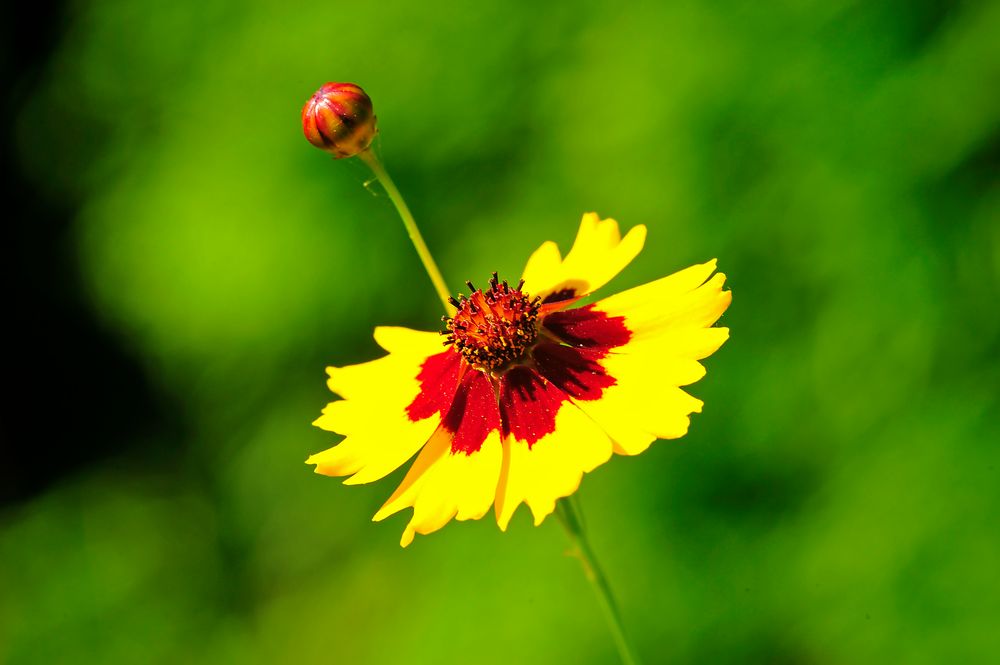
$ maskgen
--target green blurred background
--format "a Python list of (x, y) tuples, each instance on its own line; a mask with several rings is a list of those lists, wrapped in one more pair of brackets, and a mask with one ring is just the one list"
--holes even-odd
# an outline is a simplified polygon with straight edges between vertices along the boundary
[(489, 520), (452, 525), (402, 551), (397, 542), (406, 517), (368, 521), (402, 475), (352, 489), (310, 471), (303, 459), (336, 441), (309, 424), (328, 400), (323, 369), (379, 356), (370, 331), (380, 323), (437, 329), (439, 304), (386, 198), (363, 187), (368, 175), (357, 160), (334, 162), (301, 138), (299, 107), (323, 81), (357, 81), (372, 95), (380, 122), (380, 152), (418, 218), (450, 284), (485, 279), (493, 269), (515, 279), (530, 251), (547, 238), (567, 248), (585, 210), (650, 227), (647, 248), (605, 294), (717, 256), (735, 299), (722, 321), (733, 333), (692, 392), (707, 403), (685, 440), (659, 443), (637, 459), (618, 458), (585, 478), (578, 496), (639, 651), (647, 663), (1000, 663), (1000, 408), (1000, 187), (1000, 4), (987, 2), (685, 2), (479, 3), (76, 2), (52, 8), (44, 43), (21, 44), (34, 58), (26, 71), (10, 53), (3, 66), (20, 81), (8, 110), (20, 188), (51, 226), (18, 217), (14, 290), (29, 295), (14, 327), (31, 340), (17, 349), (19, 396), (5, 406), (8, 494), (0, 510), (0, 661), (14, 663), (511, 663), (612, 663), (617, 658), (596, 603), (554, 519), (535, 529), (523, 507), (505, 535)]

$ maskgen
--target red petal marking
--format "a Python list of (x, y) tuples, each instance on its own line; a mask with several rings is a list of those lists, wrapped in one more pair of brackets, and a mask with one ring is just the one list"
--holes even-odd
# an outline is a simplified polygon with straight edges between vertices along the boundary
[(500, 429), (500, 414), (492, 384), (487, 376), (479, 371), (468, 371), (464, 376), (456, 392), (450, 409), (442, 422), (442, 427), (453, 435), (451, 448), (453, 455), (462, 452), (468, 455), (478, 451), (489, 434)]
[(540, 316), (543, 318), (553, 313), (564, 309), (572, 305), (582, 298), (582, 296), (577, 296), (565, 300), (561, 300), (553, 302), (544, 302), (540, 307)]
[(570, 300), (579, 297), (576, 289), (567, 287), (554, 292), (544, 297), (543, 304), (555, 303)]
[(608, 354), (605, 349), (593, 348), (577, 348), (550, 343), (539, 344), (532, 352), (540, 374), (563, 392), (577, 399), (589, 401), (598, 399), (605, 388), (615, 385), (616, 380), (596, 361)]
[(624, 345), (631, 339), (632, 332), (626, 327), (623, 316), (613, 317), (593, 308), (596, 306), (592, 304), (579, 308), (554, 312), (544, 317), (543, 326), (563, 341), (569, 344), (580, 347), (600, 347), (608, 349)]
[(548, 331), (573, 347), (550, 343), (539, 344), (531, 351), (538, 371), (522, 365), (513, 366), (500, 378), (499, 403), (490, 378), (480, 371), (469, 371), (460, 353), (452, 347), (425, 360), (417, 377), (420, 387), (419, 393), (407, 408), (407, 416), (415, 422), (439, 413), (443, 414), (442, 427), (453, 435), (452, 452), (470, 454), (478, 451), (489, 434), (496, 430), (532, 445), (545, 435), (554, 432), (556, 415), (569, 396), (583, 400), (598, 400), (604, 389), (617, 383), (598, 362), (609, 350), (627, 343), (632, 336), (621, 317), (611, 317), (590, 305), (582, 308), (551, 312), (544, 316), (543, 325)]
[(420, 384), (420, 391), (413, 401), (406, 409), (409, 419), (414, 422), (428, 418), (437, 413), (444, 414), (452, 404), (463, 370), (462, 356), (450, 346), (446, 351), (429, 357), (425, 360), (417, 377)]
[(567, 395), (551, 383), (540, 376), (533, 370), (524, 366), (515, 366), (501, 378), (500, 397), (500, 409), (503, 420), (503, 433), (505, 437), (511, 435), (517, 440), (527, 442), (530, 447), (541, 438), (555, 430), (555, 420), (561, 404), (568, 399)]

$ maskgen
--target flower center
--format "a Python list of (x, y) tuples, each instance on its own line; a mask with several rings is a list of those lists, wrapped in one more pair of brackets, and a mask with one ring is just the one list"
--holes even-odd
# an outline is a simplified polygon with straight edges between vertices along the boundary
[(540, 305), (540, 298), (531, 299), (521, 291), (523, 280), (515, 287), (510, 287), (506, 280), (499, 282), (495, 271), (486, 291), (476, 289), (471, 282), (466, 282), (472, 294), (449, 299), (457, 310), (454, 317), (443, 317), (447, 329), (441, 332), (446, 338), (446, 343), (454, 345), (471, 365), (480, 370), (491, 372), (520, 359), (535, 340), (538, 334), (537, 322)]

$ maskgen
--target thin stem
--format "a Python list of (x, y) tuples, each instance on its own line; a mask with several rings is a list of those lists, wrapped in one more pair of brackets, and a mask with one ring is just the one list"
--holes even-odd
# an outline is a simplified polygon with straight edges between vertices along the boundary
[(454, 308), (449, 302), (451, 294), (425, 242), (405, 201), (379, 159), (371, 149), (367, 149), (358, 155), (371, 169), (385, 190), (400, 216), (410, 238), (437, 293), (445, 309), (446, 313), (450, 315), (454, 313)]
[(556, 514), (568, 535), (573, 547), (569, 554), (579, 559), (585, 575), (593, 587), (612, 634), (621, 659), (624, 665), (638, 665), (638, 660), (633, 649), (626, 636), (621, 618), (607, 580), (585, 535), (581, 513), (568, 498), (557, 501)]

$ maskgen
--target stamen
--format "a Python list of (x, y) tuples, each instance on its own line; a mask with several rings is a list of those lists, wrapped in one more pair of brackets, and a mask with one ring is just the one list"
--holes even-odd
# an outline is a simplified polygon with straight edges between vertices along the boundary
[(478, 369), (491, 372), (500, 369), (521, 359), (534, 342), (538, 334), (537, 321), (540, 309), (540, 298), (529, 299), (527, 295), (520, 291), (523, 281), (513, 290), (506, 280), (500, 281), (495, 271), (489, 281), (489, 287), (485, 292), (475, 288), (471, 281), (465, 282), (472, 292), (468, 297), (460, 295), (458, 300), (450, 300), (457, 310), (453, 318), (445, 318), (447, 339), (460, 351), (468, 362)]

